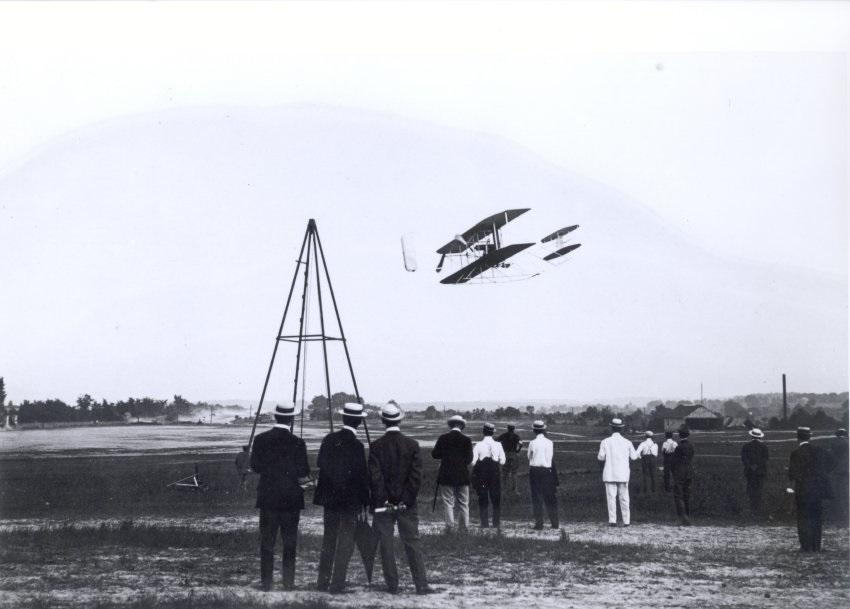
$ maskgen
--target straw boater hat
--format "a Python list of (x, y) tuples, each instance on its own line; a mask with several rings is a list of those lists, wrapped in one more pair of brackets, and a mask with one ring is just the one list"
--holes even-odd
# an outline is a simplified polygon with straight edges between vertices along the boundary
[(798, 439), (802, 440), (806, 440), (810, 439), (811, 435), (811, 429), (808, 427), (797, 427), (797, 435)]
[(398, 406), (398, 405), (392, 402), (389, 402), (381, 407), (381, 415), (382, 419), (393, 422), (399, 422), (404, 418), (404, 414)]
[(618, 418), (613, 418), (615, 419), (612, 419), (610, 424), (612, 428), (619, 429), (623, 428), (624, 424), (622, 420)]
[(494, 424), (489, 422), (485, 422), (483, 425), (483, 429), (487, 431), (495, 431), (495, 429), (496, 429)]
[(677, 431), (680, 437), (681, 438), (685, 438), (689, 437), (690, 433), (690, 431), (688, 427), (684, 425), (681, 425), (678, 429)]
[(275, 415), (284, 416), (295, 416), (295, 405), (276, 405), (274, 413)]
[(362, 404), (348, 402), (344, 404), (343, 409), (338, 410), (338, 413), (344, 416), (356, 417), (361, 418), (366, 418), (367, 414), (364, 409)]
[(758, 428), (754, 428), (749, 431), (749, 435), (754, 438), (760, 439), (764, 437), (764, 433)]
[(448, 419), (448, 423), (458, 423), (462, 426), (466, 426), (466, 422), (461, 415), (455, 414)]
[(538, 431), (545, 431), (546, 429), (546, 425), (544, 421), (542, 420), (537, 420), (533, 422), (533, 430)]
[(654, 434), (651, 430), (647, 430), (644, 435), (648, 438), (650, 438), (654, 436)]

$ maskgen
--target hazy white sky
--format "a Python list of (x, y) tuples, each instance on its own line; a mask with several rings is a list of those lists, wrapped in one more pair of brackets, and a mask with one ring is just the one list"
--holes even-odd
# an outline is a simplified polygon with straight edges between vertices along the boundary
[[(73, 141), (77, 131), (114, 118), (188, 108), (277, 107), (295, 103), (376, 112), (507, 139), (529, 150), (541, 160), (620, 192), (657, 212), (661, 220), (704, 249), (721, 256), (796, 267), (846, 284), (848, 176), (848, 51), (850, 47), (850, 7), (843, 3), (464, 3), (460, 4), (318, 3), (6, 3), (0, 4), (0, 182), (24, 170), (59, 141)], [(592, 383), (576, 393), (585, 397), (679, 390), (675, 382), (659, 378), (654, 387)], [(96, 387), (73, 388), (70, 379), (32, 375), (26, 395), (73, 394)], [(846, 373), (812, 379), (812, 390), (846, 389)], [(30, 370), (38, 364), (8, 352), (0, 354), (0, 363)], [(569, 388), (553, 384), (522, 395), (569, 397)], [(421, 387), (405, 398), (451, 397)], [(26, 215), (13, 201), (0, 201), (3, 210)], [(483, 397), (484, 383), (463, 398)], [(459, 217), (477, 219), (478, 205)], [(741, 379), (728, 384), (728, 391), (745, 387)], [(151, 392), (168, 394), (153, 379)], [(188, 384), (203, 392), (200, 376)], [(221, 397), (219, 388), (198, 397)], [(252, 388), (232, 397), (254, 397)], [(493, 392), (521, 391), (514, 386)]]

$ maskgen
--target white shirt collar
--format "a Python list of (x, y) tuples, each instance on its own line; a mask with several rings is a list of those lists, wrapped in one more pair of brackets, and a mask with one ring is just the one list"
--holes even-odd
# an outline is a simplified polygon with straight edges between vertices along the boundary
[(274, 428), (284, 429), (285, 430), (291, 432), (289, 425), (280, 423), (274, 423)]
[(400, 428), (397, 426), (391, 426), (386, 428), (385, 429), (385, 433), (388, 432), (400, 432)]
[(451, 428), (450, 427), (450, 431), (456, 431), (460, 433), (463, 433), (462, 429), (455, 427)]
[(798, 444), (801, 446), (805, 444), (809, 444), (809, 443), (808, 439), (807, 441), (803, 441)]
[(347, 430), (349, 431), (356, 436), (356, 429), (347, 425), (343, 425), (342, 428)]

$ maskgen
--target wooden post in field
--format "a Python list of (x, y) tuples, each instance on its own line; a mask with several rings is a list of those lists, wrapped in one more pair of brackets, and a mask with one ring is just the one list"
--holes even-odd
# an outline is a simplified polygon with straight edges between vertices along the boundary
[(783, 421), (787, 423), (787, 403), (786, 380), (786, 376), (784, 372), (782, 375), (782, 382), (783, 404)]

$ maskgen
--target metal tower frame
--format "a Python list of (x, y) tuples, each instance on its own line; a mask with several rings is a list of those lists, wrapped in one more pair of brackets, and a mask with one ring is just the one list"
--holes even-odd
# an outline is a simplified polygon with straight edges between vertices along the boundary
[[(323, 358), (325, 383), (329, 414), (330, 431), (333, 432), (333, 410), (328, 359), (328, 341), (338, 341), (342, 343), (357, 402), (362, 404), (363, 400), (359, 392), (342, 324), (321, 241), (315, 220), (309, 219), (300, 250), (280, 325), (275, 340), (274, 346), (249, 440), (249, 450), (253, 443), (257, 425), (273, 370), (280, 343), (285, 342), (297, 343), (297, 347), (293, 388), (293, 406), (296, 407), (299, 384), (299, 375), (308, 342), (321, 341)], [(299, 274), (303, 266), (303, 283), (298, 334), (283, 335), (283, 333)], [(311, 269), (313, 273), (318, 300), (320, 326), (321, 334), (305, 333), (305, 317), (310, 289)], [(323, 294), (322, 274), (331, 298), (340, 336), (330, 336), (326, 333)], [(371, 444), (367, 423), (364, 417), (363, 423), (368, 445)], [(302, 402), (301, 419), (301, 432), (303, 436), (304, 407)], [(302, 388), (306, 379), (301, 378)]]

